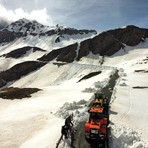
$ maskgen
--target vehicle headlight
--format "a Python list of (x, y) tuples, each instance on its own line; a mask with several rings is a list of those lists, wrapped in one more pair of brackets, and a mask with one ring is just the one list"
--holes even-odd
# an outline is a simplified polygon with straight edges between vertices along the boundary
[(97, 129), (91, 129), (91, 133), (94, 134), (98, 134), (99, 133)]

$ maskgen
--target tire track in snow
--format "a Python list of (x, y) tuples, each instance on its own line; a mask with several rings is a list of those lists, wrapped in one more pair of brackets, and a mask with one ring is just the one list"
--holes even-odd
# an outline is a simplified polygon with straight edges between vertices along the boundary
[(124, 112), (124, 113), (120, 118), (119, 122), (122, 122), (127, 116), (130, 112), (132, 108), (132, 103), (133, 105), (131, 97), (131, 88), (132, 87), (128, 86), (129, 89), (128, 90), (129, 98), (128, 96), (129, 100), (128, 98), (129, 106), (126, 112)]

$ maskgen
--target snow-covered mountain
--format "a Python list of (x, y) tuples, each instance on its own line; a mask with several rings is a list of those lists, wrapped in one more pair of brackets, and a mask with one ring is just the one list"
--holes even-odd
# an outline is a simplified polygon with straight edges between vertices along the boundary
[[(111, 98), (111, 110), (110, 115), (112, 136), (110, 139), (110, 148), (131, 148), (148, 147), (148, 131), (147, 127), (148, 119), (147, 100), (148, 78), (147, 74), (148, 54), (148, 29), (144, 29), (134, 26), (129, 26), (96, 34), (96, 31), (90, 30), (80, 30), (58, 26), (54, 27), (44, 26), (35, 21), (29, 21), (25, 19), (21, 19), (3, 28), (0, 32), (0, 118), (0, 147), (4, 148), (8, 148), (12, 147), (17, 148), (28, 148), (37, 147), (35, 148), (55, 147), (60, 135), (61, 126), (64, 124), (64, 119), (69, 113), (74, 113), (75, 124), (87, 119), (88, 115), (87, 111), (88, 109), (87, 105), (93, 100), (95, 92), (106, 86), (114, 74), (118, 71), (119, 76)], [(61, 147), (65, 148), (69, 148), (68, 141), (61, 143)], [(94, 73), (98, 73), (90, 77), (87, 76)]]
[[(64, 40), (68, 42), (70, 40), (76, 40), (85, 39), (97, 33), (95, 30), (89, 30), (83, 29), (85, 30), (80, 30), (72, 28), (60, 26), (58, 24), (55, 26), (46, 26), (41, 24), (34, 20), (32, 21), (31, 21), (24, 18), (22, 19), (17, 20), (19, 21), (13, 22), (9, 25), (1, 30), (0, 31), (0, 35), (3, 37), (0, 37), (0, 43), (7, 44), (5, 43), (12, 42), (16, 42), (16, 41), (21, 38), (23, 40), (19, 41), (22, 42), (26, 43), (27, 41), (28, 46), (32, 46), (31, 45), (40, 47), (40, 42), (45, 42), (48, 46), (49, 39), (54, 36), (53, 42), (55, 42), (57, 43)], [(32, 43), (35, 42), (34, 44)], [(47, 39), (47, 43), (46, 41)], [(18, 42), (17, 43), (18, 45)]]
[[(50, 27), (46, 26), (43, 25), (34, 20), (35, 21), (31, 21), (24, 18), (25, 19), (21, 19), (17, 21), (12, 23), (5, 28), (7, 30), (11, 32), (18, 33), (22, 33), (24, 35), (30, 34), (34, 35), (32, 34), (36, 35), (39, 34), (43, 32), (44, 33), (51, 29)], [(55, 29), (54, 27), (53, 29)]]

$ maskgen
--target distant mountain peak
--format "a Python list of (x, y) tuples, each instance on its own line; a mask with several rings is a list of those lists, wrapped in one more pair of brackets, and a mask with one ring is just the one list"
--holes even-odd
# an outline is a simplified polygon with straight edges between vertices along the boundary
[(11, 32), (18, 33), (22, 33), (23, 35), (32, 33), (37, 34), (35, 35), (42, 33), (40, 32), (45, 32), (49, 29), (48, 26), (45, 26), (39, 23), (35, 20), (29, 20), (25, 18), (23, 18), (18, 20), (14, 22), (13, 22), (5, 28), (7, 30)]
[(49, 36), (55, 34), (61, 35), (65, 34), (69, 35), (82, 34), (94, 33), (94, 34), (98, 33), (94, 30), (80, 30), (68, 27), (61, 26), (57, 24), (56, 26), (46, 26), (42, 24), (41, 24), (35, 20), (29, 20), (25, 18), (23, 18), (18, 20), (14, 22), (13, 22), (10, 24), (5, 28), (2, 30), (6, 30), (13, 33), (19, 34), (19, 36), (24, 35), (22, 36), (33, 35), (35, 36), (36, 35), (42, 36), (47, 35)]
[(26, 23), (38, 24), (43, 25), (41, 24), (35, 20), (25, 19), (27, 18), (23, 18), (19, 19), (16, 21), (12, 23), (23, 23), (21, 24)]
[(93, 35), (97, 33), (95, 30), (91, 30), (83, 29), (81, 30), (68, 27), (61, 26), (57, 24), (56, 26), (48, 26), (41, 24), (35, 20), (29, 20), (25, 18), (22, 18), (18, 20), (1, 29), (0, 31), (0, 35), (3, 35), (1, 36), (0, 37), (0, 44), (3, 43), (10, 42), (16, 39), (17, 38), (31, 36), (37, 36), (39, 40), (40, 37), (46, 37), (54, 35), (56, 36), (55, 41), (56, 43), (64, 40), (68, 40), (69, 41), (71, 39), (75, 40), (76, 39), (85, 39), (92, 36)]
[(27, 23), (31, 21), (31, 20), (24, 18), (22, 18), (14, 22), (18, 22)]

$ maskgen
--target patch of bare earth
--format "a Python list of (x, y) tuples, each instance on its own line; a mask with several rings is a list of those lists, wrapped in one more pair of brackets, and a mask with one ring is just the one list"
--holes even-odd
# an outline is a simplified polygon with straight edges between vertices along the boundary
[(148, 88), (148, 86), (136, 86), (131, 88), (138, 89), (143, 89)]
[(81, 78), (78, 82), (82, 81), (83, 80), (88, 79), (94, 76), (101, 74), (101, 71), (96, 71), (98, 72), (93, 72), (88, 74)]
[(139, 72), (148, 73), (148, 70), (136, 70), (133, 72)]
[(22, 88), (12, 87), (8, 87), (10, 88), (5, 88), (1, 90), (0, 91), (0, 98), (7, 99), (12, 99), (10, 100), (17, 99), (27, 98), (31, 97), (31, 93), (32, 94), (41, 90), (42, 89), (34, 88)]

